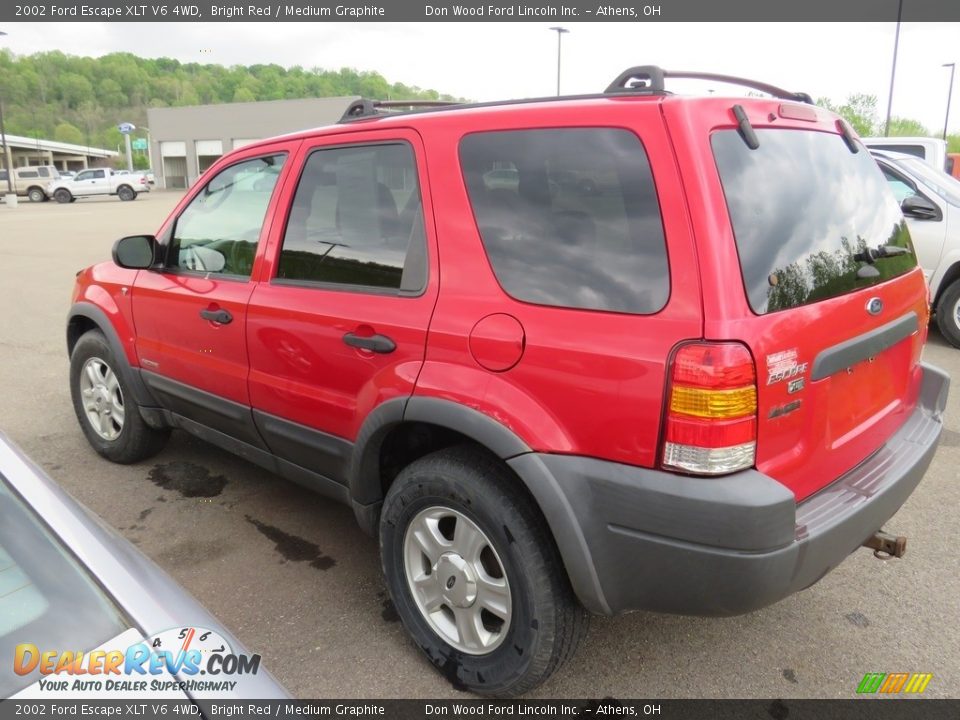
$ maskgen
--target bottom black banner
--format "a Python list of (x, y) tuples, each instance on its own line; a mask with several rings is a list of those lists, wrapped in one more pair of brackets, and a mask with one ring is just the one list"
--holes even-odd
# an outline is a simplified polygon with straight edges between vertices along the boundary
[(0, 720), (18, 718), (164, 718), (171, 720), (190, 718), (301, 718), (324, 717), (351, 718), (466, 718), (529, 717), (605, 718), (624, 717), (681, 720), (817, 720), (823, 718), (847, 720), (935, 720), (960, 718), (960, 700), (944, 700), (859, 698), (851, 700), (576, 700), (513, 701), (495, 700), (291, 700), (287, 701), (267, 700), (181, 701), (159, 700), (58, 700), (0, 701)]

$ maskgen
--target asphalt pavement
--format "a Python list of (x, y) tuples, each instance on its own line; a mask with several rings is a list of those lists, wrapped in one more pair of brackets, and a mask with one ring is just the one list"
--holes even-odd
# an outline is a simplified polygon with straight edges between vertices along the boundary
[[(70, 401), (64, 324), (76, 271), (92, 263), (109, 260), (112, 243), (120, 236), (155, 231), (180, 196), (172, 192), (155, 192), (127, 203), (111, 198), (84, 200), (68, 205), (22, 203), (17, 209), (0, 208), (0, 427), (66, 489), (158, 563), (221, 619), (296, 697), (309, 698), (464, 697), (428, 665), (403, 630), (381, 581), (376, 543), (357, 528), (351, 511), (178, 431), (160, 455), (136, 466), (113, 465), (94, 453), (81, 434)], [(923, 483), (886, 528), (910, 538), (904, 559), (883, 562), (861, 549), (818, 584), (770, 608), (732, 619), (704, 619), (637, 613), (612, 619), (594, 618), (589, 636), (574, 659), (531, 697), (688, 698), (850, 698), (866, 672), (933, 672), (925, 697), (960, 697), (960, 567), (955, 542), (960, 500), (960, 388), (954, 387), (941, 446)], [(960, 378), (960, 356), (933, 329), (924, 358)]]

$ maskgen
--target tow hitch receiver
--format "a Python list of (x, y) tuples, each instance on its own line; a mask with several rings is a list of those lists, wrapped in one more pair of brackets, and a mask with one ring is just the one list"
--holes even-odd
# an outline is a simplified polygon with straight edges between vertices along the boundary
[(905, 536), (895, 536), (881, 530), (875, 533), (868, 540), (863, 543), (863, 546), (874, 550), (874, 557), (879, 559), (900, 558), (905, 554), (907, 539)]

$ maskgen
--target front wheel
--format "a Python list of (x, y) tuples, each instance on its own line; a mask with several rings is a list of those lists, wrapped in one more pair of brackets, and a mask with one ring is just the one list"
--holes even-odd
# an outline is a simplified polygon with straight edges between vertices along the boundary
[(133, 201), (136, 197), (136, 192), (129, 186), (124, 185), (119, 187), (117, 191), (118, 196), (121, 201)]
[(587, 615), (575, 599), (552, 536), (532, 499), (520, 488), (519, 481), (500, 460), (479, 448), (464, 446), (442, 450), (415, 461), (400, 473), (384, 499), (380, 528), (382, 563), (388, 589), (403, 623), (425, 655), (457, 687), (486, 695), (515, 696), (538, 686), (572, 656), (587, 627)]
[(937, 306), (936, 313), (937, 325), (945, 338), (952, 346), (960, 348), (960, 280), (956, 280), (945, 289)]
[(148, 458), (162, 449), (169, 435), (169, 429), (158, 430), (147, 425), (140, 414), (138, 403), (118, 370), (120, 359), (115, 358), (104, 336), (99, 331), (91, 330), (84, 334), (77, 342), (71, 354), (70, 365), (70, 386), (73, 405), (82, 430), (91, 446), (102, 456), (114, 462), (128, 464)]
[(64, 188), (59, 188), (54, 193), (54, 199), (59, 203), (63, 204), (68, 203), (73, 201), (73, 197), (72, 193), (68, 190)]
[(29, 189), (28, 194), (28, 199), (32, 202), (38, 203), (47, 200), (46, 195), (41, 188), (34, 187)]

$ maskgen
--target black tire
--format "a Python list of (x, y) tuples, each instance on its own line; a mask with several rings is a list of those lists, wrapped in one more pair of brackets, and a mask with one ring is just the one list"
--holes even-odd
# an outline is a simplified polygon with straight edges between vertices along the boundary
[(35, 203), (43, 202), (47, 199), (46, 195), (43, 189), (38, 187), (30, 187), (27, 192), (28, 199), (32, 202), (37, 202)]
[(58, 188), (54, 193), (54, 199), (59, 203), (63, 204), (67, 203), (72, 202), (74, 198), (71, 192), (65, 188)]
[(131, 201), (136, 199), (137, 193), (130, 186), (126, 185), (120, 185), (117, 190), (117, 195), (121, 201)]
[[(74, 409), (82, 430), (88, 441), (97, 453), (114, 462), (124, 464), (134, 463), (153, 456), (163, 448), (170, 434), (169, 429), (158, 430), (147, 425), (140, 414), (138, 405), (119, 368), (118, 362), (125, 362), (126, 359), (116, 360), (103, 334), (98, 329), (86, 332), (77, 342), (70, 357), (70, 387)], [(106, 364), (117, 378), (124, 414), (119, 434), (113, 439), (104, 439), (95, 429), (84, 408), (84, 400), (81, 388), (81, 374), (90, 359), (98, 360)]]
[(960, 313), (960, 280), (955, 280), (943, 291), (938, 302), (936, 312), (937, 325), (945, 339), (953, 346), (960, 348)]
[[(497, 458), (476, 446), (461, 446), (438, 451), (409, 464), (397, 477), (384, 500), (380, 524), (380, 540), (383, 570), (391, 597), (406, 628), (426, 656), (455, 687), (486, 695), (509, 697), (528, 692), (549, 678), (575, 651), (588, 626), (588, 616), (576, 600), (550, 531), (532, 499), (517, 486), (521, 481)], [(452, 509), (470, 519), (486, 536), (498, 556), (511, 591), (511, 619), (502, 641), (488, 654), (468, 654), (453, 647), (431, 627), (420, 610), (407, 582), (404, 544), (407, 528), (421, 511), (437, 506)]]

